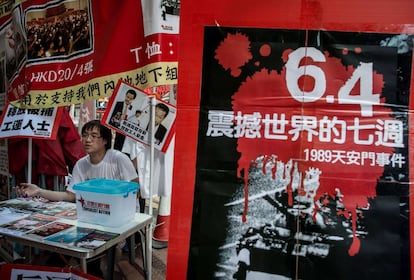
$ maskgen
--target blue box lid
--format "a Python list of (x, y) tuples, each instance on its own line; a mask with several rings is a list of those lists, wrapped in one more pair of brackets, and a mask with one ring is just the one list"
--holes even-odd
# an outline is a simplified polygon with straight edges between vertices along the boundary
[(98, 179), (92, 179), (87, 181), (81, 182), (74, 185), (73, 188), (76, 191), (83, 191), (96, 193), (107, 194), (123, 194), (131, 192), (137, 192), (139, 188), (139, 184), (135, 182), (129, 182), (120, 180)]

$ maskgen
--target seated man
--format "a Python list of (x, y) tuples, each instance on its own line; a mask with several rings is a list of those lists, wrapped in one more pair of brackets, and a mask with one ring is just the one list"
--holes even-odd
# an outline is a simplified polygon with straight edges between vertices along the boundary
[[(85, 124), (82, 128), (81, 134), (82, 144), (88, 155), (78, 160), (73, 168), (72, 177), (66, 191), (54, 191), (41, 188), (34, 184), (28, 183), (21, 183), (15, 190), (17, 195), (27, 197), (36, 196), (40, 196), (52, 201), (64, 201), (75, 202), (76, 198), (73, 187), (77, 183), (97, 178), (138, 182), (138, 175), (131, 161), (128, 156), (117, 150), (111, 149), (112, 137), (112, 133), (110, 129), (101, 124), (100, 120), (94, 120)], [(89, 265), (95, 267), (95, 275), (102, 277), (97, 266), (102, 268), (105, 264), (103, 259), (100, 261), (92, 261)], [(119, 245), (123, 246), (123, 242)]]
[(72, 177), (66, 191), (54, 191), (41, 188), (34, 184), (28, 183), (21, 183), (20, 186), (15, 188), (17, 195), (26, 196), (40, 196), (52, 201), (66, 201), (75, 202), (75, 194), (73, 190), (73, 185), (88, 180), (98, 178), (138, 182), (138, 175), (133, 165), (128, 156), (117, 150), (111, 149), (112, 138), (112, 134), (110, 129), (101, 124), (99, 120), (93, 120), (84, 125), (81, 132), (82, 144), (88, 155), (78, 160), (73, 168)]

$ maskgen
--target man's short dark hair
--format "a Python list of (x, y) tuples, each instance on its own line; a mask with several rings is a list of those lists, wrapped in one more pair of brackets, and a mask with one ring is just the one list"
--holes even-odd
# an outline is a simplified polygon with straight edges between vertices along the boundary
[(137, 93), (135, 90), (131, 89), (130, 89), (128, 90), (127, 91), (125, 95), (126, 96), (128, 94), (132, 94), (134, 97), (135, 100)]
[(81, 134), (84, 134), (85, 132), (90, 130), (96, 127), (97, 128), (99, 129), (100, 135), (106, 142), (105, 146), (106, 150), (110, 149), (112, 144), (112, 133), (110, 129), (102, 124), (100, 120), (93, 120), (84, 124), (81, 130)]
[(168, 115), (169, 111), (169, 107), (163, 103), (157, 103), (155, 107), (160, 109), (161, 110), (165, 112), (165, 116), (163, 117), (166, 117)]

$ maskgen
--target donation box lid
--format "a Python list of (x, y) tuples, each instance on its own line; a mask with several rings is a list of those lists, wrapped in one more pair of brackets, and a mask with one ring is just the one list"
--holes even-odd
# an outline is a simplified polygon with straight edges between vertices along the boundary
[(120, 180), (98, 179), (93, 179), (78, 183), (73, 186), (73, 190), (78, 191), (91, 192), (95, 193), (113, 195), (123, 194), (131, 192), (137, 192), (139, 188), (139, 184), (135, 182), (129, 182)]

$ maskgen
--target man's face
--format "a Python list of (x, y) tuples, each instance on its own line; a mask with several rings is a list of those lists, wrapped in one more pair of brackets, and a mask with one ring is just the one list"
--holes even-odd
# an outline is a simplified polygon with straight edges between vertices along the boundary
[(162, 110), (157, 107), (155, 109), (155, 124), (156, 126), (160, 124), (164, 119), (166, 115), (166, 112)]
[(134, 99), (134, 95), (130, 93), (127, 93), (125, 97), (125, 103), (128, 105), (130, 105)]
[(81, 135), (82, 143), (83, 146), (85, 150), (88, 154), (99, 152), (107, 149), (105, 147), (106, 142), (102, 137), (100, 134), (99, 128), (98, 127), (94, 127), (92, 128), (87, 130)]

